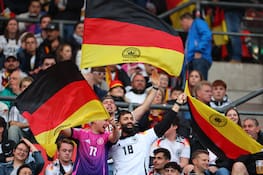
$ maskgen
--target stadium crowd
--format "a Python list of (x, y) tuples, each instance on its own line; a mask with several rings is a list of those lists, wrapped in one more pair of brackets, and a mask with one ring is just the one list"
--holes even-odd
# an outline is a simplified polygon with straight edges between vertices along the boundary
[[(11, 101), (0, 101), (0, 175), (41, 174), (50, 175), (61, 174), (122, 175), (126, 174), (173, 175), (185, 174), (228, 175), (251, 175), (256, 174), (255, 160), (263, 157), (261, 155), (245, 159), (231, 160), (219, 157), (201, 143), (191, 126), (191, 112), (180, 112), (180, 106), (186, 104), (186, 96), (183, 89), (185, 77), (174, 77), (169, 75), (161, 69), (145, 63), (128, 63), (85, 69), (81, 70), (82, 74), (101, 101), (111, 118), (107, 120), (90, 122), (85, 128), (74, 128), (63, 130), (57, 141), (57, 155), (53, 158), (48, 158), (35, 139), (28, 122), (21, 114)], [(0, 96), (16, 97), (20, 94), (34, 81), (44, 74), (46, 69), (60, 62), (68, 60), (80, 67), (81, 49), (84, 29), (83, 18), (84, 0), (25, 0), (21, 0), (19, 5), (7, 0), (2, 3), (3, 10), (2, 15), (9, 18), (2, 27), (0, 38)], [(188, 49), (186, 55), (187, 63), (190, 68), (188, 81), (191, 95), (213, 109), (223, 107), (231, 103), (230, 98), (227, 94), (227, 84), (222, 80), (207, 81), (207, 75), (212, 62), (212, 39), (211, 32), (206, 22), (201, 19), (194, 19), (190, 13), (186, 13), (180, 18), (183, 29), (189, 33), (187, 41)], [(259, 143), (263, 145), (263, 136), (257, 119), (249, 117), (242, 121), (236, 107), (225, 110), (225, 116), (234, 122)], [(155, 15), (167, 10), (160, 1), (132, 0)], [(139, 106), (132, 111), (116, 106), (115, 102), (139, 103)], [(76, 21), (74, 25), (69, 24), (64, 26), (62, 32), (57, 24), (51, 21), (55, 19)], [(172, 109), (150, 109), (150, 105), (168, 105), (172, 105)], [(38, 19), (39, 23), (21, 22), (19, 18)], [(233, 56), (234, 62), (240, 62), (240, 53)], [(192, 48), (199, 44), (199, 48)]]

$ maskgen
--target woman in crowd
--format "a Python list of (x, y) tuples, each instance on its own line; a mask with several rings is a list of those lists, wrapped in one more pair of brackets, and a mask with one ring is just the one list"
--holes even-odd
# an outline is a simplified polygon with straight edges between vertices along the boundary
[(237, 109), (235, 108), (230, 108), (226, 110), (225, 115), (226, 117), (233, 121), (240, 126), (241, 126), (241, 121), (240, 116)]
[(194, 92), (194, 88), (197, 83), (203, 80), (202, 74), (198, 71), (196, 70), (192, 70), (189, 74), (189, 80), (188, 78), (189, 85), (188, 83), (190, 91), (193, 97), (194, 96), (195, 96)]
[(72, 48), (70, 44), (65, 43), (63, 44), (62, 44), (58, 47), (57, 52), (57, 61), (59, 62), (68, 60), (72, 60), (73, 62), (76, 60), (73, 60), (72, 53)]
[(20, 35), (19, 36), (18, 21), (14, 18), (10, 18), (7, 22), (4, 32), (4, 35), (1, 35), (0, 38), (0, 54), (1, 52), (0, 66), (3, 67), (4, 58), (11, 55), (16, 56), (17, 53), (20, 47), (20, 43), (19, 39)]

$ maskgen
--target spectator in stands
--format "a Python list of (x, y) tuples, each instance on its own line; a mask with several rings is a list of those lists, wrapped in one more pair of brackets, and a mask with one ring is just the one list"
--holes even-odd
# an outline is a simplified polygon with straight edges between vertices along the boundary
[(235, 108), (230, 108), (225, 111), (225, 116), (227, 117), (231, 120), (238, 124), (240, 127), (241, 125), (241, 120), (238, 110)]
[[(105, 175), (108, 173), (107, 164), (108, 152), (107, 145), (110, 144), (116, 143), (119, 138), (119, 132), (120, 132), (115, 123), (115, 121), (112, 117), (110, 120), (104, 120), (94, 121), (90, 123), (90, 128), (88, 129), (71, 128), (63, 130), (62, 134), (67, 137), (71, 137), (78, 140), (77, 155), (74, 166), (73, 170), (73, 174), (90, 174), (92, 171), (92, 174)], [(111, 133), (104, 130), (109, 126), (109, 122), (112, 127)]]
[(170, 79), (169, 75), (165, 72), (163, 71), (159, 71), (160, 79), (160, 87), (164, 92), (165, 95), (164, 98), (165, 103), (169, 98), (171, 92), (171, 88), (169, 86)]
[(93, 76), (93, 81), (94, 85), (95, 85), (100, 88), (106, 91), (110, 90), (109, 89), (109, 88), (105, 80), (105, 71), (106, 73), (105, 67), (101, 66), (102, 67), (95, 67), (91, 68), (91, 72)]
[(72, 48), (72, 52), (73, 58), (75, 58), (77, 66), (78, 65), (80, 65), (80, 58), (78, 58), (76, 57), (78, 52), (81, 52), (82, 41), (83, 41), (84, 26), (83, 22), (79, 21), (74, 25), (74, 32), (70, 37), (66, 39), (68, 44), (70, 44)]
[(192, 70), (191, 72), (190, 70), (189, 77), (189, 81), (188, 79), (189, 84), (189, 88), (192, 96), (195, 96), (194, 92), (194, 88), (197, 83), (203, 80), (203, 77), (201, 73), (197, 70)]
[(7, 124), (4, 118), (2, 117), (0, 117), (0, 143), (1, 147), (0, 152), (0, 163), (4, 163), (9, 162), (13, 160), (13, 151), (15, 144), (15, 142), (11, 140), (8, 140), (7, 129)]
[(179, 135), (178, 136), (177, 129), (180, 127), (179, 118), (175, 117), (170, 127), (165, 133), (163, 137), (156, 140), (153, 144), (151, 150), (151, 154), (152, 156), (152, 151), (159, 147), (168, 149), (171, 155), (171, 157), (170, 161), (174, 161), (175, 162), (183, 168), (184, 167), (189, 163), (190, 155), (190, 144), (188, 140), (188, 139), (185, 138)]
[(164, 165), (170, 161), (171, 157), (171, 155), (168, 149), (164, 148), (158, 148), (153, 151), (154, 156), (153, 159), (153, 168), (149, 173), (149, 175), (162, 175), (164, 171)]
[[(30, 168), (32, 170), (33, 174), (39, 174), (41, 171), (44, 165), (44, 160), (39, 150), (28, 140), (24, 138), (15, 146), (15, 147), (13, 151), (14, 159), (14, 160), (5, 164), (0, 164), (0, 174), (6, 175), (10, 175), (17, 174), (17, 171), (19, 167), (26, 163)], [(32, 157), (35, 159), (32, 159), (28, 162), (26, 162), (27, 158), (28, 158), (30, 153), (32, 153)]]
[(215, 80), (212, 84), (212, 97), (210, 102), (210, 106), (213, 108), (216, 108), (223, 107), (231, 103), (226, 93), (227, 87), (226, 83), (222, 80)]
[[(17, 143), (21, 140), (20, 139), (24, 137), (28, 139), (33, 143), (36, 143), (36, 141), (29, 127), (29, 124), (26, 118), (24, 118), (17, 108), (16, 106), (12, 106), (10, 110), (9, 117), (9, 122), (8, 137), (9, 139), (15, 141), (15, 143)], [(20, 85), (21, 92), (25, 90), (33, 81), (34, 80), (30, 77), (26, 77), (22, 79)]]
[(186, 13), (181, 16), (180, 17), (180, 22), (183, 29), (183, 30), (188, 32), (188, 35), (186, 45), (186, 53), (185, 55), (186, 59), (186, 63), (189, 68), (189, 70), (199, 70), (206, 81), (208, 77), (208, 70), (210, 69), (212, 62), (212, 58), (211, 54), (212, 48), (212, 34), (206, 22), (203, 20), (199, 18), (194, 19), (192, 15), (190, 13)]
[(32, 75), (36, 69), (40, 66), (40, 58), (39, 53), (37, 49), (37, 41), (33, 33), (28, 33), (24, 36), (25, 44), (25, 48), (22, 52), (24, 53), (22, 54), (18, 54), (18, 59), (20, 63), (20, 67), (22, 71), (28, 73), (26, 74)]
[(106, 109), (110, 116), (116, 120), (117, 120), (118, 117), (117, 114), (119, 111), (117, 106), (116, 105), (114, 100), (112, 96), (108, 95), (107, 94), (104, 98), (103, 96), (102, 103), (103, 105), (105, 109)]
[[(136, 73), (140, 73), (144, 76), (148, 76), (145, 69), (145, 64), (141, 63), (125, 63), (127, 64), (122, 64), (121, 66), (124, 71), (126, 72), (129, 77), (130, 77), (134, 74)], [(131, 89), (128, 89), (126, 88), (127, 91)]]
[(205, 104), (207, 104), (209, 106), (211, 100), (212, 94), (212, 86), (210, 82), (203, 80), (196, 84), (195, 89), (194, 91), (197, 99)]
[[(80, 20), (81, 10), (82, 6), (83, 8), (84, 1), (82, 0), (66, 0), (68, 1), (60, 0), (51, 0), (49, 6), (49, 10), (48, 14), (50, 14), (51, 15), (53, 19), (60, 20), (65, 20), (78, 21)], [(73, 31), (74, 25), (70, 24), (66, 24), (63, 28), (64, 29), (63, 34), (64, 38), (67, 38), (73, 34)]]
[(170, 93), (169, 100), (165, 101), (169, 104), (173, 104), (181, 93), (183, 93), (183, 91), (181, 87), (177, 86), (173, 88), (172, 88)]
[[(144, 131), (150, 128), (152, 128), (161, 121), (163, 120), (164, 114), (164, 110), (158, 109), (151, 109), (151, 110), (145, 113), (142, 118), (138, 121), (138, 125), (139, 131), (143, 132)], [(151, 104), (153, 105), (157, 104), (165, 104), (164, 99), (164, 94), (163, 90), (159, 89), (155, 87), (154, 87), (157, 92)]]
[[(221, 7), (224, 9), (224, 15), (226, 23), (227, 32), (232, 32), (236, 33), (240, 32), (241, 27), (241, 23), (244, 15), (244, 9), (239, 7), (235, 7), (228, 5), (229, 6), (225, 6)], [(237, 63), (241, 62), (242, 50), (242, 44), (240, 36), (229, 35), (231, 43), (231, 50), (228, 51), (230, 52), (229, 56), (231, 60), (231, 62), (236, 63)], [(244, 3), (249, 2), (246, 0), (233, 0), (232, 3)], [(227, 0), (215, 0), (217, 1), (230, 2)]]
[(56, 24), (54, 24), (50, 23), (50, 25), (49, 23), (45, 29), (47, 33), (47, 37), (40, 45), (38, 49), (39, 49), (40, 58), (42, 58), (46, 56), (51, 54), (56, 55), (56, 52), (59, 46), (62, 42), (62, 38), (60, 36), (59, 30), (59, 26)]
[(46, 167), (45, 171), (45, 175), (50, 175), (61, 174), (65, 175), (66, 174), (71, 174), (73, 169), (73, 164), (72, 159), (74, 148), (74, 142), (71, 140), (67, 138), (60, 138), (57, 143), (57, 159), (55, 160)]
[[(39, 19), (41, 15), (41, 4), (39, 0), (31, 0), (29, 5), (28, 7), (28, 11), (24, 13), (22, 13), (16, 16), (17, 18), (26, 19)], [(38, 23), (23, 22), (19, 22), (19, 31), (22, 32), (29, 32), (35, 34), (39, 32), (40, 30), (38, 25), (36, 24)]]
[(43, 56), (42, 63), (37, 70), (36, 68), (35, 70), (31, 76), (34, 78), (32, 79), (37, 79), (39, 77), (43, 74), (43, 71), (52, 66), (56, 64), (56, 57), (53, 55), (46, 55), (44, 58)]
[[(149, 110), (150, 106), (156, 95), (158, 90), (157, 88), (152, 88), (149, 92), (149, 93), (144, 102), (133, 110), (132, 113), (137, 123), (140, 119), (141, 119), (144, 114)], [(117, 107), (114, 101), (114, 97), (108, 95), (103, 98), (102, 102), (105, 108), (114, 119), (117, 120), (119, 116), (115, 115), (119, 112)], [(158, 72), (154, 72), (151, 77), (151, 81), (154, 86), (155, 87), (159, 87), (159, 77), (157, 73)]]
[(106, 79), (108, 84), (110, 84), (110, 82), (114, 80), (118, 80), (122, 82), (125, 88), (131, 85), (130, 78), (124, 69), (119, 65), (108, 65), (106, 68)]
[(191, 158), (193, 165), (192, 167), (186, 167), (190, 169), (186, 169), (186, 168), (182, 171), (186, 174), (196, 173), (197, 174), (210, 175), (209, 171), (208, 173), (209, 161), (209, 152), (207, 150), (203, 150), (199, 149), (200, 150), (196, 150), (192, 155)]
[(33, 175), (33, 173), (30, 166), (28, 164), (24, 164), (20, 166), (17, 171), (17, 175)]
[(114, 172), (117, 175), (144, 174), (147, 172), (148, 165), (149, 151), (152, 144), (158, 137), (160, 137), (168, 130), (173, 119), (176, 115), (179, 110), (180, 106), (177, 104), (182, 104), (186, 102), (186, 98), (185, 94), (181, 94), (177, 99), (177, 103), (173, 105), (172, 109), (168, 111), (166, 115), (163, 120), (152, 128), (142, 133), (137, 133), (135, 126), (135, 119), (131, 112), (127, 111), (121, 111), (118, 120), (119, 127), (122, 130), (120, 140), (112, 146), (110, 152), (113, 159), (114, 165)]
[[(10, 77), (8, 83), (8, 88), (6, 88), (2, 91), (0, 91), (0, 96), (8, 96), (15, 97), (21, 93), (20, 84), (21, 80), (28, 75), (26, 75), (26, 74), (19, 69), (18, 69), (14, 71), (10, 74)], [(12, 101), (2, 101), (10, 108), (12, 103), (10, 102)]]
[(146, 90), (146, 81), (144, 76), (140, 73), (136, 73), (132, 75), (131, 79), (131, 83), (132, 89), (130, 91), (126, 92), (125, 97), (126, 98), (128, 102), (133, 103), (137, 103), (141, 104), (145, 99), (147, 95)]
[(8, 83), (10, 75), (13, 71), (18, 69), (20, 64), (17, 58), (15, 57), (17, 56), (9, 56), (5, 58), (4, 65), (3, 69), (1, 69), (0, 76), (1, 76), (0, 81), (1, 82), (0, 85), (0, 91), (4, 90), (7, 86), (8, 88)]
[(253, 138), (258, 142), (261, 144), (263, 144), (263, 133), (260, 129), (259, 123), (257, 119), (256, 118), (248, 117), (243, 120), (242, 126), (245, 132), (246, 132)]
[(109, 88), (109, 94), (113, 97), (114, 101), (118, 101), (125, 102), (125, 92), (126, 92), (122, 82), (118, 80), (115, 80), (111, 81)]
[[(259, 152), (259, 153), (251, 155), (242, 156), (233, 164), (232, 171), (232, 175), (256, 175), (256, 169), (255, 160), (256, 160), (262, 159), (262, 152)], [(258, 142), (258, 143), (263, 144), (263, 134), (260, 128), (258, 120), (256, 118), (248, 117), (249, 118), (245, 118), (242, 123), (242, 126), (245, 132), (246, 132), (254, 139)]]
[(181, 167), (175, 162), (167, 162), (169, 163), (165, 164), (164, 169), (164, 174), (162, 175), (180, 175), (182, 170), (181, 171)]
[(45, 29), (47, 28), (48, 24), (50, 24), (52, 19), (50, 15), (46, 14), (44, 16), (43, 14), (40, 18), (40, 23), (39, 25), (40, 29), (39, 33), (35, 34), (35, 35), (37, 42), (37, 46), (39, 46), (47, 37), (47, 33)]
[[(144, 77), (145, 77), (146, 81), (146, 88), (148, 88), (152, 86), (150, 79), (152, 72), (156, 70), (157, 71), (159, 70), (154, 66), (150, 64), (145, 63), (141, 63), (142, 65), (143, 67), (144, 65), (144, 69), (143, 68), (142, 66), (142, 70), (144, 70), (146, 71), (143, 71), (141, 72)], [(164, 71), (159, 71), (159, 76), (161, 76), (161, 73)]]
[(57, 61), (60, 62), (68, 60), (72, 60), (75, 64), (75, 58), (73, 58), (72, 52), (72, 48), (70, 44), (64, 43), (60, 45), (59, 46), (56, 52), (57, 57)]
[(17, 53), (20, 47), (20, 43), (19, 38), (20, 37), (18, 27), (18, 21), (14, 18), (10, 18), (7, 22), (7, 24), (5, 28), (4, 35), (1, 35), (0, 38), (0, 52), (1, 54), (0, 65), (2, 68), (5, 57), (11, 56), (16, 56)]
[[(194, 92), (194, 93), (197, 99), (207, 105), (209, 105), (212, 95), (212, 86), (210, 82), (204, 80), (199, 82), (195, 85)], [(202, 149), (206, 149), (200, 142), (198, 137), (193, 130), (191, 134), (190, 132), (191, 137), (190, 141), (191, 147), (191, 153), (195, 152), (195, 150)]]
[[(94, 73), (98, 75), (97, 76), (90, 72), (82, 72), (83, 75), (86, 80), (99, 98), (99, 99), (103, 99), (103, 97), (105, 97), (107, 95), (108, 91), (101, 88), (97, 85), (97, 81), (98, 82), (100, 81), (98, 76), (104, 76), (102, 75), (106, 73), (104, 72), (99, 72), (95, 70), (98, 73)], [(93, 67), (92, 69), (94, 70)]]

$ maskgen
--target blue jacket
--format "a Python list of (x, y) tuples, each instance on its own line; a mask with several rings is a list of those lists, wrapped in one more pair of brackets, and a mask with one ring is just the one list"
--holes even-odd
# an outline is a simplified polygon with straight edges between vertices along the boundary
[(212, 34), (206, 22), (203, 20), (199, 18), (196, 18), (193, 22), (188, 32), (188, 35), (186, 43), (186, 57), (188, 64), (194, 57), (195, 52), (198, 52), (202, 54), (202, 59), (205, 59), (212, 63), (212, 57), (211, 53), (212, 49)]

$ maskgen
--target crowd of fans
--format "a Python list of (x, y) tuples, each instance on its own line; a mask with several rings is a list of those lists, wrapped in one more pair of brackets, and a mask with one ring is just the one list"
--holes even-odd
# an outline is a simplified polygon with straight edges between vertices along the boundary
[[(95, 174), (99, 175), (114, 174), (120, 175), (128, 174), (175, 175), (197, 173), (197, 174), (238, 175), (256, 174), (254, 162), (226, 160), (219, 157), (201, 143), (191, 126), (191, 113), (179, 111), (180, 106), (186, 104), (186, 97), (183, 91), (185, 77), (173, 77), (158, 68), (148, 64), (140, 63), (129, 63), (127, 64), (111, 65), (81, 70), (84, 77), (97, 95), (111, 117), (109, 120), (91, 122), (83, 128), (75, 128), (63, 130), (57, 142), (57, 156), (53, 160), (47, 161), (44, 154), (40, 153), (28, 122), (21, 114), (11, 101), (0, 101), (1, 110), (0, 125), (0, 175), (33, 174), (45, 173), (46, 175), (57, 174), (72, 174), (74, 166), (74, 174)], [(83, 34), (83, 22), (80, 21), (84, 4), (82, 0), (48, 1), (31, 0), (18, 7), (7, 0), (5, 7), (15, 13), (17, 18), (10, 18), (3, 27), (3, 32), (0, 36), (0, 65), (1, 69), (0, 76), (0, 96), (16, 97), (21, 93), (36, 79), (43, 74), (45, 70), (59, 62), (71, 60), (73, 64), (80, 65), (81, 49)], [(202, 46), (187, 55), (190, 69), (188, 81), (191, 95), (212, 108), (218, 108), (226, 106), (231, 102), (227, 94), (227, 84), (222, 80), (207, 81), (207, 73), (212, 63), (211, 52), (212, 39), (210, 30), (202, 19), (195, 20), (189, 12), (180, 17), (183, 28), (186, 20), (185, 30), (193, 32), (188, 39), (189, 46), (194, 47), (202, 42)], [(263, 145), (263, 135), (260, 129), (258, 121), (254, 118), (247, 118), (242, 121), (236, 108), (229, 108), (224, 115), (241, 127), (254, 139)], [(155, 1), (133, 1), (155, 14), (162, 12), (162, 6)], [(69, 20), (78, 21), (73, 25), (66, 25), (61, 32), (58, 25), (52, 22), (53, 19)], [(132, 111), (116, 106), (115, 102), (139, 103), (139, 106)], [(195, 29), (191, 29), (192, 23), (204, 31), (206, 40), (192, 41), (196, 38), (205, 38)], [(150, 105), (168, 105), (172, 105), (171, 109), (167, 110), (161, 109), (150, 109)], [(18, 22), (18, 18), (38, 19), (40, 23)], [(74, 149), (76, 150), (78, 156), (74, 157)], [(79, 145), (75, 147), (74, 141)]]

